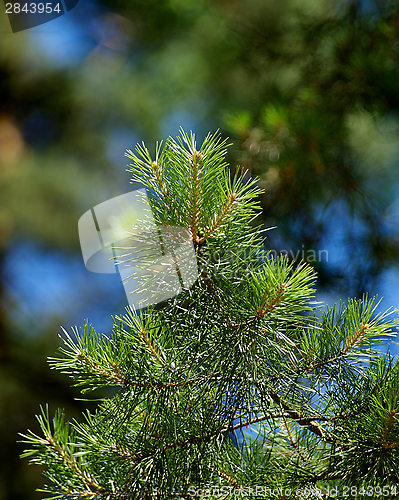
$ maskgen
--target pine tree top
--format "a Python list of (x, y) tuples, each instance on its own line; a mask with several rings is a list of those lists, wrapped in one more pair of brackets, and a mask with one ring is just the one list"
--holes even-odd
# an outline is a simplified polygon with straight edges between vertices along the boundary
[[(252, 179), (239, 167), (233, 175), (224, 160), (227, 144), (218, 134), (208, 135), (198, 149), (194, 135), (181, 131), (180, 138), (157, 145), (154, 159), (144, 144), (127, 153), (133, 183), (145, 187), (156, 224), (163, 227), (181, 227), (188, 231), (194, 250), (199, 275), (195, 283), (164, 303), (138, 311), (127, 307), (126, 314), (115, 318), (113, 332), (100, 336), (90, 325), (64, 333), (58, 356), (48, 359), (51, 367), (69, 375), (84, 394), (103, 387), (114, 387), (113, 395), (100, 399), (96, 412), (87, 412), (82, 420), (66, 423), (63, 412), (58, 410), (52, 420), (47, 407), (38, 418), (43, 433), (40, 437), (29, 431), (23, 441), (31, 447), (22, 454), (34, 463), (45, 466), (49, 483), (43, 491), (53, 499), (111, 499), (184, 498), (204, 495), (213, 498), (271, 498), (278, 489), (278, 498), (296, 498), (306, 488), (317, 488), (317, 498), (329, 498), (331, 488), (356, 487), (356, 494), (396, 496), (399, 479), (399, 365), (391, 355), (381, 355), (377, 347), (396, 334), (397, 321), (390, 319), (391, 312), (377, 313), (378, 301), (365, 296), (329, 309), (314, 301), (316, 274), (308, 263), (289, 262), (288, 257), (272, 258), (255, 219), (259, 212), (257, 179)], [(128, 258), (134, 262), (134, 251)]]

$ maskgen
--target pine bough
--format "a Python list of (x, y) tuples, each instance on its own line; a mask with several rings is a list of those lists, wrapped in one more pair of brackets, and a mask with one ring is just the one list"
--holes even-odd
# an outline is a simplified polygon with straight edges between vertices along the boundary
[(48, 359), (51, 367), (69, 375), (84, 393), (103, 387), (117, 388), (113, 396), (101, 399), (95, 412), (87, 412), (80, 421), (66, 422), (61, 410), (51, 418), (47, 406), (38, 418), (43, 433), (41, 437), (29, 431), (23, 438), (30, 448), (23, 453), (31, 462), (45, 467), (49, 484), (43, 490), (52, 499), (178, 499), (205, 496), (212, 498), (325, 498), (350, 496), (354, 498), (395, 497), (399, 476), (399, 364), (392, 355), (382, 355), (377, 347), (396, 334), (397, 321), (389, 319), (390, 312), (376, 314), (377, 300), (364, 297), (333, 308), (323, 307), (314, 301), (315, 274), (308, 264), (273, 258), (265, 249), (261, 227), (253, 222), (259, 211), (257, 181), (238, 168), (233, 176), (224, 160), (227, 145), (217, 134), (208, 136), (198, 150), (194, 135), (182, 131), (180, 137), (157, 146), (154, 159), (143, 144), (126, 153), (131, 161), (132, 182), (146, 188), (157, 225), (183, 227), (190, 231), (200, 274), (195, 284), (167, 302), (140, 312), (128, 307), (124, 316), (114, 318), (114, 329), (108, 337), (98, 334), (89, 325), (65, 333), (58, 357)]

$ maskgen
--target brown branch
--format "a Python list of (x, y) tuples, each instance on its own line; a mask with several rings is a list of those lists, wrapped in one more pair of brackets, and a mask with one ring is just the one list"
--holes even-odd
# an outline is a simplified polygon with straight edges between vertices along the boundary
[[(273, 309), (275, 308), (282, 298), (286, 285), (285, 283), (280, 283), (275, 297), (273, 298), (266, 304), (267, 299), (270, 298), (266, 290), (260, 306), (260, 307), (256, 309), (257, 317), (258, 319), (262, 318), (267, 314)], [(265, 305), (266, 305), (266, 309), (263, 309)]]
[[(99, 492), (93, 492), (83, 491), (67, 488), (62, 490), (64, 495), (65, 494), (71, 497), (81, 497), (86, 499), (89, 498), (93, 498), (97, 496)], [(45, 490), (36, 490), (43, 492), (47, 493), (47, 491)], [(109, 493), (111, 492), (107, 492), (103, 491), (103, 493)]]
[[(293, 418), (296, 420), (302, 419), (300, 420), (306, 424), (314, 421), (309, 418), (305, 418), (298, 413), (296, 417), (292, 416), (294, 412), (289, 410), (287, 413), (275, 415), (267, 415), (244, 421), (237, 424), (213, 431), (212, 432), (202, 436), (194, 437), (181, 441), (174, 443), (170, 443), (163, 448), (162, 451), (175, 448), (182, 447), (199, 442), (208, 440), (216, 435), (229, 433), (247, 426), (264, 421), (268, 419), (286, 417)], [(319, 425), (314, 422), (315, 427)], [(150, 453), (153, 454), (154, 452)]]
[(395, 442), (391, 443), (389, 438), (390, 438), (391, 429), (397, 415), (396, 410), (391, 410), (389, 414), (389, 416), (384, 423), (384, 424), (382, 432), (382, 452), (385, 452), (394, 448), (395, 448), (399, 447), (399, 443)]
[(160, 354), (157, 350), (153, 343), (151, 341), (146, 332), (146, 327), (142, 328), (144, 329), (140, 329), (141, 336), (144, 342), (147, 346), (152, 354), (157, 360), (160, 363), (163, 368), (167, 370), (174, 375), (177, 375), (180, 379), (184, 380), (183, 376), (179, 375), (171, 368), (165, 363), (163, 361)]
[[(115, 383), (115, 385), (124, 387), (129, 386), (147, 389), (171, 389), (185, 386), (186, 385), (198, 384), (198, 382), (204, 381), (211, 382), (220, 380), (220, 376), (218, 377), (215, 372), (213, 372), (190, 379), (185, 379), (179, 382), (161, 383), (163, 382), (151, 382), (147, 383), (139, 382), (127, 378), (122, 375), (115, 361), (112, 365), (112, 371), (104, 369), (103, 367), (86, 356), (85, 353), (81, 353), (78, 357), (81, 361), (89, 365), (93, 372), (97, 373)], [(236, 377), (229, 380), (233, 382), (238, 381), (242, 381), (241, 377)]]
[(85, 491), (87, 492), (80, 492), (80, 493), (91, 496), (97, 495), (105, 492), (102, 487), (100, 487), (96, 479), (91, 476), (85, 471), (81, 470), (78, 466), (76, 462), (72, 457), (67, 454), (63, 448), (56, 443), (52, 436), (46, 436), (46, 440), (53, 449), (61, 458), (68, 468), (74, 471), (79, 477), (87, 486), (96, 490), (94, 493), (91, 488)]
[(198, 244), (203, 244), (207, 238), (209, 238), (223, 223), (227, 214), (228, 214), (237, 198), (237, 194), (233, 191), (230, 195), (229, 199), (224, 207), (215, 220), (211, 227), (209, 227), (201, 238), (199, 239)]
[[(194, 382), (206, 377), (198, 377), (192, 380), (187, 380), (178, 374), (179, 378), (184, 379), (180, 382), (170, 383), (160, 383), (156, 382), (150, 383), (142, 383), (131, 380), (122, 375), (116, 361), (112, 363), (112, 368), (106, 369), (89, 357), (88, 353), (82, 351), (77, 357), (81, 362), (86, 364), (91, 371), (107, 379), (112, 383), (113, 382), (118, 386), (131, 386), (150, 389), (152, 388), (167, 389), (186, 385)], [(159, 361), (162, 366), (173, 374), (176, 375), (175, 371), (165, 364), (162, 360), (154, 345), (153, 346), (144, 329), (140, 331), (143, 340), (153, 356)]]
[(87, 365), (88, 365), (88, 369), (97, 374), (111, 381), (111, 382), (115, 382), (115, 385), (125, 385), (125, 378), (122, 377), (116, 363), (113, 363), (113, 370), (108, 370), (104, 368), (99, 364), (89, 357), (88, 353), (84, 352), (80, 352), (77, 357), (79, 361)]
[(369, 327), (370, 325), (366, 322), (359, 330), (359, 331), (354, 334), (352, 338), (348, 340), (341, 352), (342, 356), (343, 355), (347, 354), (348, 351), (356, 345), (363, 336)]
[[(263, 421), (271, 417), (268, 415), (266, 416), (258, 417), (238, 424), (220, 429), (215, 430), (207, 434), (200, 436), (195, 436), (187, 439), (183, 441), (173, 442), (175, 443), (169, 443), (160, 450), (162, 452), (169, 450), (183, 447), (208, 440), (215, 436), (228, 433), (249, 425)], [(155, 454), (159, 450), (155, 450), (150, 452), (143, 455), (135, 455), (141, 460), (147, 458)]]
[(167, 190), (166, 185), (164, 181), (161, 176), (159, 169), (159, 166), (157, 162), (153, 161), (152, 163), (152, 167), (154, 172), (159, 186), (163, 194), (168, 198), (169, 198), (169, 194)]
[(210, 470), (215, 472), (221, 477), (225, 479), (236, 488), (236, 489), (240, 487), (240, 486), (234, 478), (224, 471), (218, 469), (212, 466), (209, 466)]
[(192, 237), (193, 243), (196, 247), (199, 243), (198, 235), (199, 211), (199, 175), (201, 171), (199, 167), (202, 161), (202, 155), (198, 152), (195, 149), (192, 156), (192, 184), (191, 203), (190, 226)]
[[(292, 416), (295, 412), (291, 410), (285, 414), (273, 415), (267, 415), (244, 421), (237, 424), (213, 431), (207, 434), (200, 436), (196, 436), (185, 440), (167, 444), (161, 451), (166, 451), (170, 449), (174, 449), (201, 442), (202, 441), (206, 441), (217, 435), (229, 433), (247, 426), (255, 424), (271, 418), (289, 417), (294, 419), (303, 425), (313, 426), (319, 428), (318, 424), (309, 418), (305, 418), (296, 412), (296, 416)], [(156, 452), (154, 451), (140, 457), (141, 458), (146, 458), (154, 454)]]
[(295, 410), (290, 407), (289, 404), (280, 398), (277, 393), (272, 390), (269, 390), (269, 393), (273, 401), (279, 406), (286, 410), (288, 414), (289, 418), (293, 419), (299, 424), (308, 428), (312, 432), (327, 442), (332, 442), (332, 440), (327, 434), (325, 430), (316, 422), (314, 418), (307, 417)]
[[(207, 434), (200, 436), (195, 436), (182, 441), (178, 441), (173, 443), (167, 443), (160, 451), (164, 452), (168, 450), (184, 447), (193, 444), (208, 440), (215, 436), (232, 432), (266, 420), (271, 420), (279, 418), (291, 418), (302, 425), (320, 427), (314, 420), (328, 421), (332, 420), (336, 417), (327, 418), (329, 417), (306, 417), (292, 410), (282, 413), (261, 416), (219, 429), (213, 431)], [(129, 455), (134, 461), (138, 460), (140, 461), (153, 455), (157, 452), (155, 450), (149, 452), (144, 455), (137, 454), (131, 455), (129, 451)]]
[(344, 347), (340, 350), (338, 354), (328, 357), (320, 361), (311, 367), (306, 369), (303, 371), (298, 371), (296, 375), (302, 375), (313, 371), (323, 367), (330, 363), (339, 359), (346, 355), (350, 349), (354, 348), (359, 341), (363, 336), (369, 327), (369, 324), (364, 324), (360, 329), (351, 339), (348, 339)]
[(145, 326), (144, 328), (140, 329), (141, 338), (157, 361), (161, 364), (163, 368), (167, 368), (161, 357), (159, 353), (149, 338), (146, 331), (146, 330)]

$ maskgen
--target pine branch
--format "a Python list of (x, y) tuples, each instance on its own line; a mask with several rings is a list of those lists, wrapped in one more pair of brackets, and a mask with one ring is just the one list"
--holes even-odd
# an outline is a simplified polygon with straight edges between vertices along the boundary
[[(260, 229), (254, 222), (259, 209), (257, 179), (250, 179), (239, 167), (233, 176), (225, 162), (226, 144), (218, 134), (208, 135), (198, 149), (194, 134), (181, 131), (181, 137), (157, 144), (154, 160), (143, 143), (128, 153), (133, 182), (145, 188), (155, 222), (162, 227), (177, 226), (190, 233), (200, 271), (199, 279), (188, 289), (164, 303), (139, 313), (129, 308), (124, 316), (116, 318), (111, 336), (97, 334), (91, 326), (64, 335), (59, 357), (49, 358), (51, 368), (67, 373), (84, 392), (111, 385), (120, 388), (100, 401), (96, 412), (85, 415), (85, 422), (65, 425), (61, 411), (55, 414), (52, 431), (47, 413), (38, 418), (44, 437), (30, 433), (22, 437), (33, 447), (22, 455), (45, 467), (52, 484), (46, 491), (59, 499), (97, 498), (101, 500), (190, 497), (188, 486), (210, 485), (215, 478), (237, 490), (254, 480), (274, 487), (352, 481), (357, 484), (374, 484), (375, 478), (388, 484), (396, 483), (399, 466), (399, 364), (389, 355), (382, 358), (376, 348), (396, 333), (398, 322), (389, 319), (390, 312), (377, 314), (378, 301), (373, 299), (349, 300), (346, 307), (322, 308), (314, 301), (316, 276), (308, 264), (295, 265), (286, 258), (274, 259), (266, 252)], [(231, 437), (245, 429), (258, 431), (257, 439), (244, 437), (234, 449)], [(144, 231), (135, 237), (150, 246), (154, 235)], [(132, 248), (125, 247), (126, 256), (138, 246), (132, 241)], [(320, 307), (321, 319), (314, 311)]]
[(278, 304), (282, 301), (286, 287), (285, 283), (280, 283), (278, 286), (275, 297), (270, 297), (267, 289), (263, 298), (260, 305), (256, 310), (256, 318), (259, 319), (263, 318), (272, 310), (276, 308)]
[(357, 345), (360, 344), (367, 331), (370, 326), (367, 322), (366, 324), (360, 326), (359, 330), (355, 332), (354, 333), (351, 338), (348, 339), (344, 347), (341, 351), (339, 355), (337, 357), (345, 356), (348, 352), (349, 350), (353, 348)]
[(383, 451), (390, 450), (399, 447), (399, 442), (391, 442), (390, 437), (391, 432), (393, 423), (398, 419), (396, 410), (390, 410), (389, 417), (385, 421), (383, 425), (382, 438), (382, 445)]
[(314, 419), (310, 419), (305, 416), (294, 409), (292, 409), (288, 403), (278, 396), (278, 394), (274, 391), (269, 389), (269, 393), (272, 399), (276, 404), (282, 408), (287, 411), (289, 417), (299, 424), (307, 427), (308, 429), (319, 437), (323, 439), (323, 441), (332, 443), (334, 441), (331, 436), (328, 435), (327, 431), (320, 426)]
[(202, 155), (194, 149), (191, 162), (192, 166), (191, 177), (191, 202), (189, 224), (190, 222), (190, 229), (194, 246), (198, 245), (200, 241), (198, 237), (199, 223), (200, 219), (201, 197), (199, 179), (201, 172)]
[(204, 234), (198, 241), (198, 245), (203, 244), (208, 238), (213, 236), (216, 232), (226, 221), (231, 212), (233, 211), (235, 203), (237, 199), (237, 194), (233, 191), (229, 196), (229, 198), (225, 204), (222, 208), (220, 213), (215, 216), (215, 220), (213, 224), (208, 228), (206, 230)]
[[(51, 462), (56, 464), (58, 471), (66, 471), (70, 477), (67, 485), (62, 487), (63, 491), (62, 496), (69, 494), (73, 490), (75, 495), (84, 498), (92, 498), (97, 495), (101, 495), (104, 491), (94, 476), (88, 473), (81, 465), (76, 458), (75, 454), (74, 436), (69, 434), (68, 427), (64, 425), (64, 418), (58, 411), (53, 420), (53, 433), (50, 426), (50, 421), (48, 413), (48, 406), (45, 411), (42, 408), (42, 414), (37, 417), (39, 424), (44, 435), (44, 439), (37, 436), (32, 432), (28, 435), (21, 434), (25, 439), (24, 443), (32, 444), (37, 450), (26, 450), (21, 457), (32, 456), (37, 457), (32, 460), (38, 463), (41, 462), (39, 450), (44, 447), (49, 455)], [(80, 488), (72, 490), (70, 486), (71, 482), (79, 484)], [(42, 490), (47, 493), (52, 492), (52, 489)], [(59, 496), (52, 498), (59, 498)]]

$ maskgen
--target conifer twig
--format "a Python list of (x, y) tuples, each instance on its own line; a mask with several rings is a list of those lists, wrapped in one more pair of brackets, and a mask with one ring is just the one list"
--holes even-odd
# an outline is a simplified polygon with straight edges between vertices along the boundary
[(204, 232), (203, 236), (199, 239), (198, 244), (201, 245), (210, 237), (211, 237), (218, 228), (223, 224), (225, 220), (227, 215), (232, 209), (237, 198), (237, 195), (234, 190), (229, 196), (229, 198), (219, 214), (217, 215), (213, 224)]
[(192, 170), (191, 197), (190, 220), (190, 228), (194, 247), (198, 246), (200, 241), (198, 237), (198, 226), (199, 222), (200, 210), (200, 195), (199, 176), (201, 171), (200, 167), (202, 160), (202, 156), (199, 152), (194, 149), (192, 156)]

